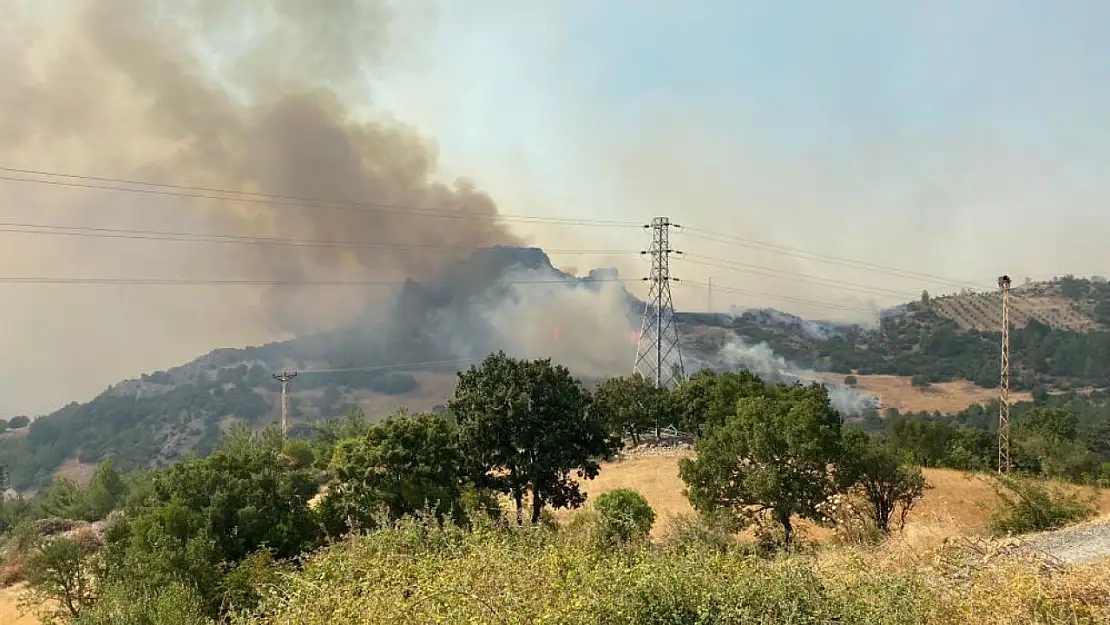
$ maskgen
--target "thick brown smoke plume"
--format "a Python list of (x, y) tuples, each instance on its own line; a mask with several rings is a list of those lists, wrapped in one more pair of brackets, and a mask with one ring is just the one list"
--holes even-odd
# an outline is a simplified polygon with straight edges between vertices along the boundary
[[(90, 0), (26, 6), (21, 25), (38, 20), (42, 30), (8, 28), (0, 47), (0, 71), (6, 85), (0, 97), (0, 145), (9, 163), (36, 164), (42, 168), (263, 194), (314, 198), (318, 201), (280, 203), (219, 201), (56, 189), (49, 203), (37, 188), (38, 216), (54, 215), (53, 223), (95, 222), (262, 237), (379, 243), (392, 247), (240, 245), (185, 245), (145, 263), (155, 275), (291, 281), (348, 280), (386, 281), (433, 277), (444, 264), (478, 247), (518, 242), (497, 220), (497, 207), (489, 197), (466, 181), (449, 186), (436, 182), (436, 148), (415, 130), (397, 123), (367, 119), (372, 92), (365, 86), (397, 51), (399, 34), (385, 0), (165, 0)], [(381, 288), (292, 288), (283, 286), (268, 289), (261, 299), (275, 330), (302, 332), (348, 321), (389, 290)], [(96, 210), (64, 212), (62, 202)], [(138, 273), (133, 264), (117, 273)]]

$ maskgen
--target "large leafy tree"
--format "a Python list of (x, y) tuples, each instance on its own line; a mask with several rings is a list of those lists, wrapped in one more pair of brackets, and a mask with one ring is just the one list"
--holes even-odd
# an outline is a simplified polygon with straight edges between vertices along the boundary
[(375, 512), (383, 508), (393, 520), (427, 509), (433, 511), (438, 518), (450, 517), (460, 521), (462, 490), (460, 483), (461, 460), (455, 430), (442, 415), (429, 414), (411, 415), (402, 413), (370, 428), (365, 436), (341, 441), (336, 448), (329, 470), (332, 480), (328, 494), (320, 508), (330, 531), (347, 531), (354, 523), (363, 528), (373, 526)]
[(842, 439), (842, 456), (837, 468), (837, 478), (844, 489), (859, 494), (867, 503), (869, 516), (877, 529), (885, 534), (889, 532), (891, 519), (898, 513), (900, 527), (904, 525), (906, 516), (923, 495), (926, 485), (921, 469), (903, 462), (897, 451), (885, 444), (873, 441), (867, 434), (853, 427), (844, 431)]
[(317, 492), (317, 484), (307, 469), (290, 468), (279, 454), (280, 435), (255, 436), (243, 427), (232, 431), (220, 448), (207, 458), (190, 460), (155, 475), (141, 498), (131, 502), (127, 520), (110, 528), (105, 556), (107, 577), (100, 581), (106, 586), (135, 584), (134, 579), (153, 580), (157, 585), (180, 581), (199, 592), (208, 613), (214, 616), (227, 606), (228, 578), (223, 574), (264, 550), (279, 558), (292, 558), (313, 545), (318, 537), (317, 523), (307, 501)]
[(657, 437), (661, 428), (667, 425), (670, 405), (667, 401), (667, 389), (659, 388), (639, 374), (629, 376), (608, 378), (601, 383), (593, 394), (594, 408), (607, 425), (611, 432), (629, 435), (634, 444), (639, 444), (639, 434), (649, 428), (655, 428)]
[(789, 545), (793, 536), (792, 517), (816, 518), (818, 504), (836, 489), (828, 469), (839, 459), (841, 417), (830, 405), (827, 391), (822, 385), (766, 386), (763, 396), (743, 397), (737, 402), (735, 412), (723, 425), (710, 429), (696, 444), (697, 457), (680, 462), (680, 474), (687, 486), (688, 496), (695, 508), (703, 513), (728, 514), (736, 521), (747, 522), (767, 514), (783, 528), (785, 542)]
[(677, 386), (669, 395), (669, 403), (673, 412), (679, 419), (680, 427), (699, 436), (711, 428), (722, 425), (734, 414), (738, 400), (742, 398), (762, 395), (766, 388), (765, 382), (749, 371), (718, 373), (709, 369), (703, 369), (694, 374), (686, 381)]
[(538, 522), (543, 508), (548, 505), (559, 508), (580, 506), (586, 499), (572, 473), (587, 480), (596, 477), (600, 470), (599, 460), (614, 454), (620, 440), (610, 435), (599, 413), (591, 408), (591, 397), (565, 367), (555, 365), (548, 359), (527, 361), (511, 358), (500, 352), (487, 357), (479, 366), (460, 373), (454, 396), (448, 404), (458, 423), (461, 451), (466, 459), (468, 472), (477, 484), (508, 494), (515, 502), (518, 523), (522, 523), (525, 495), (532, 496), (531, 522)]

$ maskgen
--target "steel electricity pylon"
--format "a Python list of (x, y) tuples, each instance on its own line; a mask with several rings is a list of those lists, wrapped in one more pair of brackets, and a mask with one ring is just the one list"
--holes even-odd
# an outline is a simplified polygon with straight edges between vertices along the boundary
[(651, 248), (640, 253), (651, 256), (651, 273), (644, 280), (650, 284), (634, 365), (633, 372), (653, 381), (657, 387), (672, 386), (685, 379), (685, 375), (674, 312), (670, 283), (679, 281), (670, 275), (669, 260), (671, 254), (682, 254), (670, 248), (669, 235), (671, 227), (680, 228), (666, 217), (657, 217), (644, 227), (652, 232)]

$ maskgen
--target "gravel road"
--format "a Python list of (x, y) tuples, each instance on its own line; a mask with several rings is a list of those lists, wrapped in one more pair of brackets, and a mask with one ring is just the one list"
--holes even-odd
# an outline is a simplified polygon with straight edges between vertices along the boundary
[(1103, 518), (1098, 521), (1082, 525), (1044, 533), (1026, 538), (1023, 542), (1024, 547), (1052, 557), (1065, 564), (1084, 564), (1110, 557), (1110, 518)]

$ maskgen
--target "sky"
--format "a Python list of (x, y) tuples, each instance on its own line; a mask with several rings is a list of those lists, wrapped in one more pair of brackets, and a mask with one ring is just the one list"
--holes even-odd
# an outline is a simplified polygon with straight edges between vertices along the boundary
[[(274, 0), (250, 0), (230, 10), (210, 0), (145, 4), (188, 23), (178, 49), (149, 42), (151, 63), (170, 52), (197, 72), (211, 72), (230, 100), (251, 98), (276, 84), (334, 89), (353, 118), (385, 120), (413, 129), (432, 147), (428, 159), (435, 179), (469, 178), (506, 214), (643, 222), (662, 215), (683, 226), (671, 240), (686, 256), (673, 261), (676, 306), (690, 311), (711, 305), (703, 283), (713, 278), (712, 308), (772, 306), (808, 317), (856, 321), (874, 318), (875, 310), (921, 294), (991, 287), (1002, 272), (1017, 278), (1110, 274), (1104, 242), (1110, 219), (1110, 43), (1104, 36), (1110, 5), (1096, 1), (822, 2), (507, 0), (327, 3), (272, 34), (265, 18), (292, 5)], [(163, 120), (163, 91), (131, 92), (117, 78), (145, 71), (136, 55), (103, 50), (113, 31), (86, 26), (78, 7), (119, 10), (137, 0), (19, 1), (0, 30), (0, 75), (10, 87), (0, 95), (0, 166), (143, 179), (152, 163), (176, 163), (187, 133)], [(221, 297), (217, 312), (193, 295), (156, 293), (139, 287), (112, 289), (0, 284), (0, 323), (20, 330), (1, 340), (0, 415), (50, 410), (72, 399), (86, 399), (117, 380), (180, 363), (217, 347), (252, 344), (288, 335), (258, 322), (259, 304), (241, 294)], [(0, 275), (161, 275), (154, 258), (180, 273), (197, 258), (178, 248), (0, 232)], [(583, 272), (596, 265), (616, 265), (627, 278), (643, 276), (648, 268), (634, 252), (649, 244), (642, 227), (577, 227), (510, 223), (511, 233), (544, 248), (610, 251), (594, 255), (552, 254), (558, 266)], [(98, 226), (133, 222), (91, 207), (78, 218), (59, 205), (78, 195), (0, 182), (0, 217)], [(143, 226), (180, 230), (210, 222), (182, 220), (168, 210), (144, 217)], [(197, 178), (173, 177), (178, 184), (204, 185), (220, 176), (196, 166)], [(86, 62), (85, 42), (108, 60)], [(264, 73), (242, 70), (266, 61)], [(212, 127), (236, 122), (213, 116)]]
[[(385, 90), (392, 107), (434, 132), (447, 164), (478, 179), (506, 208), (630, 220), (659, 214), (704, 230), (950, 278), (949, 283), (923, 284), (839, 268), (780, 256), (772, 265), (903, 291), (954, 290), (952, 282), (989, 287), (1000, 273), (1041, 278), (1064, 273), (1103, 274), (1107, 264), (1099, 236), (1078, 231), (1106, 225), (1110, 49), (1100, 32), (1110, 8), (1098, 2), (891, 3), (887, 2), (581, 2), (541, 4), (493, 2), (476, 9), (458, 2), (443, 12), (423, 63), (434, 69)], [(715, 276), (716, 283), (779, 292), (784, 286), (727, 271)], [(752, 254), (729, 246), (713, 248), (713, 256), (750, 261)], [(808, 293), (818, 300), (837, 299), (833, 287)], [(689, 268), (704, 282), (704, 268)]]

